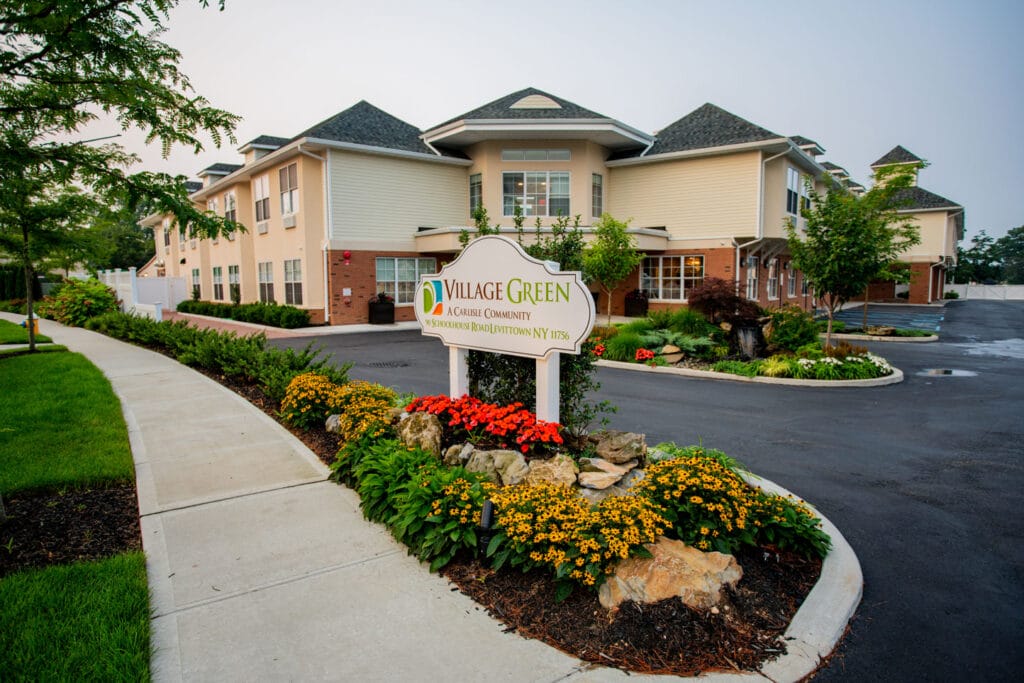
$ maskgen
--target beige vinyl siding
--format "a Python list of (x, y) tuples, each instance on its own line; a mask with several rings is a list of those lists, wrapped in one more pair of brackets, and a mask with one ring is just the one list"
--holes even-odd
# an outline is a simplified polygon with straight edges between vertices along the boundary
[(331, 212), (331, 239), (354, 245), (347, 248), (370, 248), (413, 249), (413, 236), (419, 227), (444, 227), (465, 225), (469, 197), (468, 174), (464, 167), (371, 155), (333, 151), (330, 156)]
[(921, 244), (910, 248), (902, 258), (918, 261), (922, 260), (935, 261), (942, 259), (948, 252), (947, 239), (948, 213), (944, 211), (936, 211), (913, 214), (916, 219), (915, 223), (918, 228), (921, 240)]
[(704, 238), (754, 235), (757, 229), (758, 187), (760, 156), (757, 152), (746, 153), (609, 168), (606, 198), (607, 211), (619, 219), (632, 219), (631, 226), (637, 228), (664, 226), (672, 238)]

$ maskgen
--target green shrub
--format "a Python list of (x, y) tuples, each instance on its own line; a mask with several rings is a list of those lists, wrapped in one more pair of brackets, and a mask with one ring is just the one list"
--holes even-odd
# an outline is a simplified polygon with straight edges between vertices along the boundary
[(620, 333), (632, 333), (643, 334), (654, 330), (656, 328), (649, 319), (639, 319), (623, 324), (618, 327)]
[(382, 523), (386, 523), (396, 514), (401, 500), (400, 493), (405, 490), (406, 485), (419, 468), (436, 462), (436, 457), (429, 453), (416, 448), (409, 449), (396, 440), (386, 439), (379, 441), (372, 446), (369, 452), (364, 455), (354, 470), (356, 489), (360, 496), (363, 513), (368, 520)]
[(674, 331), (698, 337), (714, 337), (722, 332), (720, 328), (712, 324), (701, 314), (695, 310), (687, 308), (681, 308), (671, 313), (667, 327)]
[(310, 321), (308, 312), (293, 306), (259, 302), (239, 305), (195, 300), (181, 302), (176, 309), (180, 312), (230, 319), (239, 321), (289, 329), (308, 326)]
[(36, 309), (40, 316), (54, 319), (63, 324), (74, 326), (83, 326), (90, 318), (118, 310), (118, 303), (115, 292), (97, 279), (91, 278), (87, 280), (68, 280), (56, 294), (41, 301)]
[(748, 377), (754, 377), (758, 375), (762, 361), (750, 361), (722, 360), (713, 364), (712, 371), (720, 372)]
[(818, 339), (818, 327), (811, 315), (796, 306), (789, 306), (772, 312), (770, 332), (766, 340), (770, 345), (778, 349), (792, 351), (810, 343), (815, 343)]
[(959, 299), (960, 297), (959, 293), (955, 291), (946, 291), (943, 298), (948, 300)]
[[(846, 331), (847, 327), (846, 322), (839, 320), (833, 320), (833, 333), (842, 333)], [(825, 320), (820, 320), (816, 321), (817, 328), (820, 333), (826, 333), (828, 325), (828, 319)]]
[(643, 348), (643, 342), (641, 336), (637, 332), (627, 331), (620, 331), (617, 335), (605, 342), (605, 351), (603, 358), (609, 360), (626, 362), (630, 362), (634, 361), (637, 349)]
[(669, 327), (672, 313), (672, 311), (667, 309), (648, 311), (647, 319), (653, 329), (663, 329)]
[(769, 358), (763, 362), (759, 370), (760, 375), (768, 377), (775, 377), (779, 378), (792, 377), (795, 371), (796, 361), (784, 356), (776, 355)]

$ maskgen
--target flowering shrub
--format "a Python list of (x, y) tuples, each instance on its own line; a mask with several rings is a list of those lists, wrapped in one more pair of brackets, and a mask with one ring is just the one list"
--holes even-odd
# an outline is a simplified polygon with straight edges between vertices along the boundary
[(521, 403), (499, 406), (482, 402), (478, 399), (466, 396), (456, 399), (441, 395), (415, 398), (405, 409), (409, 412), (426, 412), (439, 416), (449, 435), (448, 443), (460, 440), (468, 440), (478, 443), (486, 441), (507, 449), (512, 442), (525, 454), (533, 452), (550, 444), (563, 444), (560, 424), (538, 420), (535, 414), (523, 408)]
[(303, 429), (310, 429), (316, 426), (322, 426), (327, 417), (334, 411), (339, 394), (343, 388), (325, 376), (316, 372), (297, 375), (288, 384), (281, 406), (280, 416), (288, 423)]
[(364, 433), (377, 437), (391, 420), (390, 412), (397, 400), (397, 393), (392, 389), (381, 385), (360, 380), (353, 380), (341, 386), (331, 398), (329, 405), (331, 412), (339, 414), (339, 433), (342, 441), (346, 442), (359, 439)]
[(815, 353), (801, 358), (774, 356), (766, 360), (756, 360), (747, 362), (730, 360), (716, 362), (711, 368), (715, 371), (745, 376), (790, 377), (800, 379), (833, 380), (845, 380), (870, 379), (889, 375), (893, 373), (893, 367), (883, 358), (867, 352), (858, 355), (837, 356)]
[(608, 497), (594, 507), (570, 488), (546, 483), (532, 486), (505, 487), (491, 492), (490, 496), (496, 508), (496, 534), (486, 550), (497, 569), (506, 563), (526, 570), (544, 566), (554, 571), (560, 599), (566, 597), (574, 584), (597, 588), (604, 581), (615, 562), (632, 556), (649, 556), (643, 544), (654, 542), (668, 524), (648, 500), (638, 497)]
[(802, 502), (768, 494), (746, 484), (729, 460), (720, 453), (697, 447), (681, 449), (670, 444), (661, 444), (657, 448), (677, 456), (647, 466), (646, 477), (631, 488), (636, 496), (647, 499), (671, 526), (675, 537), (701, 550), (714, 550), (730, 554), (742, 545), (755, 545), (764, 542), (823, 557), (830, 546), (830, 538), (820, 529), (819, 521)]
[(593, 347), (592, 352), (595, 356), (599, 357), (603, 356), (606, 349), (605, 345), (598, 343)]
[(40, 316), (51, 318), (65, 325), (83, 326), (90, 318), (119, 310), (115, 291), (95, 278), (83, 281), (74, 279), (67, 280), (60, 288), (54, 296), (46, 298), (38, 304), (36, 311)]
[(636, 350), (635, 357), (636, 362), (645, 362), (654, 359), (655, 355), (653, 351), (643, 348), (641, 348)]

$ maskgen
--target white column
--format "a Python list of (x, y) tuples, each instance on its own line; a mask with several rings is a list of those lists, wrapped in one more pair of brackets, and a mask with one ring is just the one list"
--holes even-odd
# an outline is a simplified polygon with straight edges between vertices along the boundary
[(449, 351), (450, 379), (450, 394), (451, 398), (458, 398), (469, 393), (468, 349), (461, 347), (450, 346)]
[(547, 358), (536, 360), (536, 414), (538, 419), (550, 422), (559, 422), (560, 384), (560, 354), (556, 352), (550, 352)]

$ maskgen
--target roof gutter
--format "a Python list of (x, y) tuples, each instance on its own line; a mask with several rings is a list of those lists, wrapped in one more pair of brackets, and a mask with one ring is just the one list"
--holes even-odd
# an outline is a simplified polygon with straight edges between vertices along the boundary
[(330, 198), (329, 193), (329, 176), (330, 170), (328, 161), (330, 153), (327, 149), (324, 157), (303, 149), (301, 140), (297, 146), (297, 150), (301, 154), (320, 161), (322, 165), (322, 175), (324, 206), (324, 239), (321, 244), (322, 258), (322, 276), (324, 304), (324, 323), (329, 324), (330, 320), (329, 301), (330, 303), (329, 266), (328, 249), (330, 241), (328, 236), (330, 228), (329, 217)]

